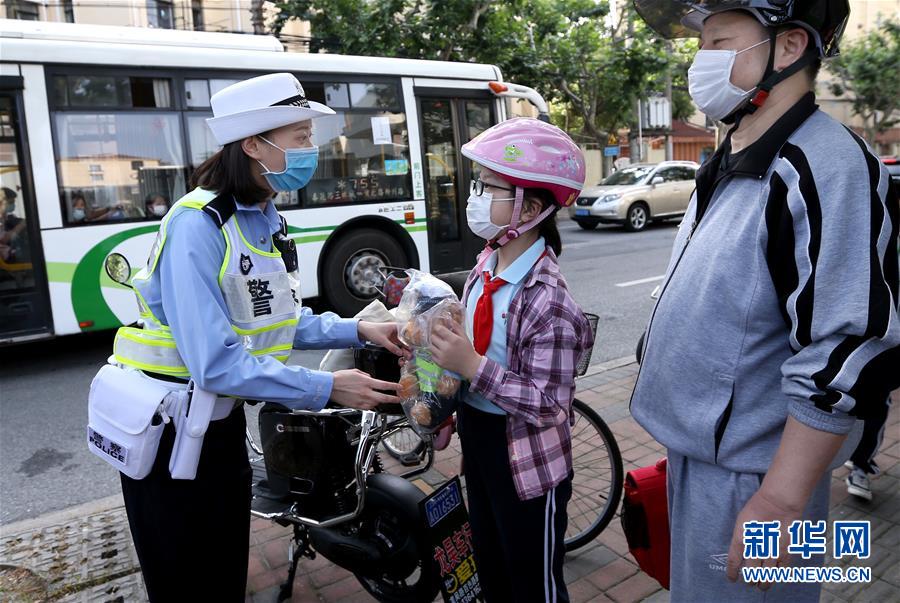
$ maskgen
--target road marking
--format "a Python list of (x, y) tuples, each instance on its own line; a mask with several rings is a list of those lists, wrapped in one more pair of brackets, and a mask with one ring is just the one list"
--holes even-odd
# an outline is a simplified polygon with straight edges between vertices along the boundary
[(627, 287), (642, 284), (658, 281), (664, 279), (665, 275), (656, 276), (622, 283), (615, 284), (616, 287)]
[(574, 248), (590, 246), (594, 246), (598, 243), (594, 241), (583, 241), (585, 242), (570, 243), (566, 243), (563, 245), (563, 249), (566, 250)]

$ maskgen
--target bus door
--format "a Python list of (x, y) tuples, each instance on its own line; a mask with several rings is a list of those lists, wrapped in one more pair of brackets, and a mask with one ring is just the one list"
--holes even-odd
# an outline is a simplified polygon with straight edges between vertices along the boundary
[(23, 78), (16, 76), (0, 76), (0, 186), (0, 290), (0, 343), (49, 333), (52, 327), (48, 288), (43, 260), (36, 205), (33, 191), (23, 107)]
[(464, 158), (460, 151), (461, 146), (496, 122), (495, 101), (485, 86), (483, 90), (468, 90), (422, 87), (417, 79), (416, 93), (420, 118), (428, 225), (430, 266), (433, 273), (444, 273), (471, 269), (479, 252), (484, 248), (484, 241), (473, 235), (467, 226), (465, 208), (473, 175), (472, 162)]

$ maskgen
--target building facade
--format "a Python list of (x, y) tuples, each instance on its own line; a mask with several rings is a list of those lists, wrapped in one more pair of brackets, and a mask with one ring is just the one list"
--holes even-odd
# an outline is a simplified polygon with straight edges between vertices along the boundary
[[(271, 25), (278, 13), (273, 3), (259, 0), (0, 0), (0, 16), (17, 19), (90, 24), (241, 33), (266, 33), (271, 31)], [(306, 42), (310, 35), (308, 22), (292, 20), (285, 26), (280, 37), (289, 49), (295, 51), (306, 51), (308, 47)]]
[[(850, 0), (851, 14), (843, 38), (844, 43), (852, 41), (878, 28), (886, 20), (892, 19), (896, 20), (900, 19), (900, 0)], [(829, 84), (836, 78), (828, 69), (826, 63), (821, 70), (817, 82), (817, 100), (821, 109), (836, 119), (849, 126), (862, 135), (863, 125), (862, 117), (853, 114), (852, 97), (849, 93), (838, 97), (832, 95)], [(877, 153), (884, 155), (900, 155), (900, 128), (894, 127), (876, 137), (875, 141), (868, 141)]]

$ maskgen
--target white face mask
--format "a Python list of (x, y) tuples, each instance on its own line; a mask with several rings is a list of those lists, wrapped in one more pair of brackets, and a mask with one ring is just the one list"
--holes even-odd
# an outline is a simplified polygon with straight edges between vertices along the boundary
[(690, 96), (704, 114), (717, 122), (733, 112), (752, 92), (743, 90), (731, 83), (730, 78), (736, 56), (768, 42), (768, 38), (740, 51), (730, 50), (698, 50), (688, 73)]
[(160, 205), (156, 204), (151, 206), (151, 210), (154, 216), (160, 217), (165, 215), (167, 211), (168, 207), (165, 205)]
[[(482, 195), (471, 194), (468, 199), (466, 209), (467, 222), (469, 227), (475, 235), (489, 241), (497, 237), (501, 231), (510, 225), (499, 226), (492, 223), (491, 218), (491, 206), (493, 199), (492, 193), (487, 192), (483, 192)], [(511, 201), (515, 198), (503, 198), (496, 201)]]
[(85, 219), (85, 210), (80, 208), (76, 208), (72, 210), (72, 219), (75, 221), (80, 221)]

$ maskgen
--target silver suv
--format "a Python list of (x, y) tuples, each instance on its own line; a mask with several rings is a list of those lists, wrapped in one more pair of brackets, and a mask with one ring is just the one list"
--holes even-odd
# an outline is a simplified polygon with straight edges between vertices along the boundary
[(618, 170), (595, 186), (585, 188), (578, 199), (569, 209), (570, 217), (586, 230), (594, 229), (599, 224), (623, 224), (628, 231), (642, 231), (650, 221), (662, 220), (680, 217), (684, 214), (695, 186), (694, 180), (700, 164), (688, 161), (668, 161), (657, 164), (632, 164)]

